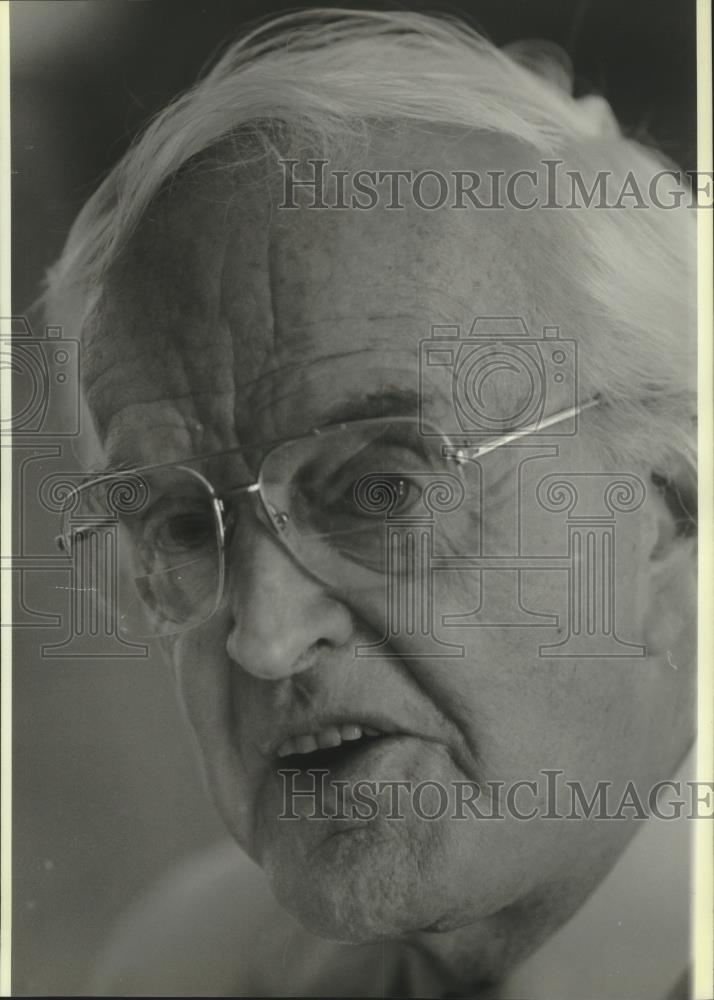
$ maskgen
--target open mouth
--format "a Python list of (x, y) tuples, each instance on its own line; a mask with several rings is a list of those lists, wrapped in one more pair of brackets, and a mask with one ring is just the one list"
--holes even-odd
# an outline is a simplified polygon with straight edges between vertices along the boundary
[(302, 751), (297, 749), (290, 753), (280, 753), (277, 759), (277, 770), (322, 771), (336, 772), (354, 765), (366, 753), (385, 741), (387, 734), (374, 732), (362, 732), (360, 736), (343, 741), (331, 746), (306, 746)]

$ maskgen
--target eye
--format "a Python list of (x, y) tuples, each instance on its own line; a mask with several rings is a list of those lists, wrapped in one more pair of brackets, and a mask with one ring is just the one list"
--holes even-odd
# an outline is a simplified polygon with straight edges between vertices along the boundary
[(436, 462), (430, 452), (426, 451), (421, 440), (403, 440), (404, 436), (388, 435), (382, 429), (376, 437), (373, 428), (356, 427), (353, 432), (325, 437), (320, 446), (293, 475), (290, 485), (289, 506), (294, 528), (301, 534), (339, 535), (362, 534), (377, 529), (380, 536), (385, 517), (407, 511), (417, 506)]
[(368, 519), (382, 519), (387, 514), (404, 513), (413, 507), (418, 501), (422, 492), (421, 488), (415, 480), (407, 474), (395, 472), (351, 474), (340, 483), (339, 490), (326, 497), (326, 504), (331, 512), (339, 512), (349, 516)]
[(158, 554), (194, 554), (215, 544), (216, 537), (215, 524), (212, 514), (204, 509), (182, 509), (153, 514), (147, 521), (143, 534), (143, 543)]
[(166, 547), (183, 548), (193, 549), (205, 545), (209, 540), (213, 533), (212, 519), (208, 519), (203, 513), (187, 513), (173, 516), (166, 521), (161, 534), (161, 540)]

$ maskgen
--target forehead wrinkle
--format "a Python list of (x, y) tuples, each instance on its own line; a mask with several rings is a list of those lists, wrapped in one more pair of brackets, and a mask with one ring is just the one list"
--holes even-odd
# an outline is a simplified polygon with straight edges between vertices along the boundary
[[(237, 383), (235, 388), (248, 389), (256, 387), (262, 380), (300, 370), (318, 364), (355, 357), (363, 354), (372, 356), (376, 346), (384, 355), (392, 353), (400, 355), (400, 350), (392, 346), (385, 346), (383, 337), (373, 343), (359, 349), (322, 353), (318, 356), (293, 359), (287, 356), (285, 361), (270, 368), (265, 368), (253, 378)], [(430, 326), (422, 315), (407, 313), (344, 314), (338, 313), (322, 317), (318, 320), (291, 325), (291, 332), (305, 331), (311, 328), (321, 329), (333, 322), (353, 321), (372, 324), (384, 321), (408, 320), (416, 322), (423, 328), (422, 335), (415, 336), (415, 358), (418, 358), (417, 348), (420, 340), (424, 339)], [(286, 353), (287, 349), (278, 349), (273, 337), (274, 354)]]
[[(349, 357), (351, 352), (317, 354), (311, 359), (294, 359), (294, 355), (315, 344), (329, 347), (329, 323), (355, 325), (355, 333), (369, 336), (376, 325), (409, 321), (416, 325), (411, 334), (416, 364), (420, 340), (428, 338), (433, 322), (470, 324), (479, 309), (474, 299), (483, 295), (480, 281), (443, 281), (443, 270), (432, 276), (424, 263), (424, 253), (417, 254), (414, 273), (406, 243), (403, 252), (390, 242), (389, 232), (378, 226), (379, 244), (388, 255), (389, 273), (374, 268), (374, 255), (368, 250), (370, 229), (361, 224), (355, 227), (328, 225), (321, 240), (325, 218), (275, 212), (274, 198), (268, 197), (258, 205), (237, 193), (231, 245), (239, 259), (239, 283), (225, 266), (222, 281), (226, 298), (232, 306), (232, 360), (236, 393), (234, 418), (239, 422), (261, 382), (307, 370), (310, 366)], [(360, 259), (375, 280), (364, 311), (359, 295), (338, 296), (330, 308), (331, 282), (347, 269), (353, 239)], [(456, 257), (463, 256), (463, 219), (460, 224), (440, 229), (432, 251), (438, 258), (440, 245), (453, 246)], [(388, 330), (382, 330), (372, 349), (383, 353), (390, 339)], [(409, 302), (418, 306), (417, 310), (389, 312), (390, 298), (398, 306)], [(312, 322), (313, 300), (320, 310), (319, 318)], [(488, 297), (487, 313), (498, 312)], [(246, 230), (250, 239), (242, 246), (240, 240)], [(423, 233), (419, 230), (417, 243), (423, 242)], [(289, 351), (293, 356), (281, 360)], [(369, 346), (361, 350), (367, 356)]]
[(99, 305), (85, 332), (85, 391), (101, 437), (105, 436), (113, 419), (125, 408), (141, 402), (177, 407), (191, 437), (201, 435), (208, 424), (222, 426), (231, 420), (225, 403), (235, 389), (229, 357), (233, 348), (220, 312), (220, 276), (226, 269), (229, 229), (224, 223), (227, 207), (217, 176), (196, 184), (184, 179), (160, 194), (105, 280)]
[(253, 388), (259, 385), (261, 381), (279, 375), (311, 367), (317, 362), (321, 363), (372, 353), (373, 349), (368, 347), (353, 351), (336, 352), (329, 354), (323, 354), (316, 358), (305, 358), (292, 361), (288, 361), (273, 368), (265, 369), (253, 378), (244, 382), (238, 383), (237, 388)]
[[(227, 240), (220, 281), (220, 308), (221, 318), (229, 332), (233, 383), (232, 421), (235, 429), (238, 420), (240, 375), (241, 370), (260, 370), (275, 349), (276, 327), (275, 281), (272, 243), (273, 223), (270, 199), (248, 199), (241, 197), (246, 187), (238, 180), (231, 200), (232, 218), (226, 224)], [(248, 378), (241, 384), (250, 385), (253, 380)], [(238, 274), (238, 288), (236, 281), (236, 269)]]
[(269, 200), (268, 207), (267, 240), (267, 277), (268, 303), (270, 314), (270, 335), (271, 339), (270, 352), (274, 355), (276, 351), (278, 312), (276, 289), (278, 282), (278, 270), (276, 241), (274, 237), (276, 221), (273, 215), (272, 204)]
[[(245, 188), (237, 184), (226, 198), (224, 188), (210, 183), (199, 217), (192, 220), (201, 230), (215, 218), (222, 233), (208, 237), (198, 249), (210, 250), (210, 277), (205, 266), (199, 269), (215, 290), (218, 279), (218, 316), (215, 298), (206, 306), (207, 332), (218, 319), (229, 336), (218, 343), (212, 335), (213, 351), (197, 351), (195, 341), (187, 344), (191, 332), (180, 330), (174, 346), (168, 330), (163, 334), (180, 369), (170, 387), (172, 398), (183, 402), (182, 410), (207, 416), (236, 430), (240, 407), (246, 406), (246, 395), (266, 380), (309, 369), (318, 363), (370, 352), (369, 346), (354, 352), (324, 354), (313, 359), (281, 360), (278, 354), (301, 350), (318, 338), (310, 337), (311, 317), (297, 316), (285, 289), (299, 288), (301, 275), (300, 242), (313, 230), (305, 252), (311, 257), (320, 251), (321, 228), (309, 225), (309, 230), (294, 231), (293, 218), (275, 211), (272, 198), (245, 197)], [(360, 292), (345, 300), (345, 314), (337, 316), (334, 307), (315, 326), (347, 321), (373, 328), (375, 324), (407, 319), (420, 325), (413, 335), (415, 362), (419, 340), (429, 336), (429, 322), (460, 321), (467, 324), (480, 310), (475, 302), (466, 303), (473, 286), (474, 298), (484, 295), (479, 280), (466, 287), (457, 281), (443, 281), (443, 270), (430, 279), (421, 254), (416, 272), (412, 272), (406, 241), (403, 255), (399, 244), (391, 245), (389, 231), (380, 245), (394, 250), (389, 273), (372, 269), (381, 295), (371, 294), (375, 286), (364, 296), (373, 311), (362, 314)], [(427, 311), (421, 316), (384, 311), (384, 294), (390, 297), (400, 291)], [(462, 253), (462, 225), (436, 234), (433, 251), (453, 248), (455, 268)], [(321, 292), (320, 306), (329, 308), (330, 290), (329, 277), (321, 288), (319, 278), (308, 268), (303, 282), (310, 293)], [(350, 241), (339, 236), (338, 248), (344, 272), (348, 274)], [(197, 365), (205, 391), (190, 392), (191, 381), (196, 379), (196, 353), (202, 356)], [(390, 340), (388, 329), (372, 351), (381, 359)], [(192, 226), (183, 227), (188, 239), (195, 238)], [(330, 244), (327, 239), (323, 253), (330, 262)], [(330, 345), (329, 328), (321, 343)], [(480, 281), (486, 281), (491, 263), (482, 274)], [(496, 312), (488, 295), (488, 313)], [(363, 259), (373, 260), (368, 246)], [(219, 393), (214, 390), (219, 381), (224, 385)], [(298, 331), (309, 334), (300, 339)], [(248, 376), (241, 384), (241, 373)]]
[[(256, 390), (252, 398), (252, 404), (256, 412), (262, 412), (269, 406), (277, 408), (305, 389), (300, 383), (287, 384), (278, 382), (277, 386), (270, 380), (276, 376), (312, 369), (319, 374), (321, 364), (363, 356), (374, 357), (374, 347), (369, 346), (356, 350), (347, 350), (289, 362), (263, 372), (255, 378), (236, 387), (237, 391), (244, 389)], [(369, 397), (388, 396), (390, 392), (402, 395), (410, 394), (418, 399), (418, 393), (410, 387), (403, 386), (394, 380), (397, 370), (412, 381), (416, 381), (416, 372), (406, 368), (388, 369), (389, 381), (385, 384), (384, 377), (371, 388), (344, 386), (346, 396), (363, 401)], [(386, 348), (380, 352), (380, 358), (384, 363), (389, 355), (394, 355), (403, 362), (403, 353), (398, 350)]]
[[(270, 379), (276, 375), (308, 369), (315, 364), (315, 359), (306, 359), (291, 365), (285, 365), (261, 374), (250, 382), (236, 386), (236, 396), (241, 389), (255, 390), (250, 396), (255, 412), (262, 413), (269, 408), (279, 409), (281, 405), (287, 402), (300, 391), (300, 385), (281, 382), (278, 389)], [(371, 352), (364, 350), (329, 356), (332, 358), (341, 358), (364, 354)], [(330, 360), (325, 357), (318, 360)], [(236, 406), (239, 404), (236, 398)]]
[[(175, 441), (175, 459), (178, 460), (196, 449), (196, 443), (185, 436), (186, 428), (182, 421), (175, 419), (154, 419), (152, 421), (152, 432), (156, 439), (157, 450), (152, 459), (145, 456), (141, 459), (137, 458), (135, 435), (132, 428), (114, 424), (112, 431), (106, 441), (104, 466), (109, 471), (129, 468), (149, 463), (154, 464), (166, 458), (165, 445), (168, 440)], [(162, 437), (161, 431), (168, 431), (168, 437)], [(181, 444), (175, 433), (179, 431)]]

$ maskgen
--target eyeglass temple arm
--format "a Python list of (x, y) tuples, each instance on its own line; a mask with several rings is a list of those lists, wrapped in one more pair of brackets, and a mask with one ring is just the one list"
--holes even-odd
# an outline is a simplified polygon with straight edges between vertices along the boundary
[(54, 541), (58, 550), (66, 554), (72, 554), (72, 544), (74, 540), (90, 533), (102, 527), (111, 527), (117, 523), (114, 519), (108, 518), (105, 520), (94, 520), (88, 524), (72, 526), (66, 534), (59, 534), (54, 537)]
[(583, 411), (599, 405), (602, 398), (596, 396), (585, 402), (558, 412), (548, 417), (528, 425), (518, 430), (474, 447), (462, 448), (447, 446), (445, 450), (445, 455), (460, 462), (473, 461), (490, 452), (502, 446), (531, 435), (571, 418)]
[[(598, 395), (587, 401), (563, 410), (511, 433), (489, 441), (482, 445), (466, 449), (448, 445), (444, 449), (444, 455), (459, 462), (473, 461), (498, 448), (571, 418), (583, 411), (599, 405), (602, 401)], [(62, 534), (55, 536), (55, 542), (59, 550), (67, 554), (71, 553), (73, 539), (98, 526), (95, 524), (73, 527), (68, 536)], [(216, 498), (223, 511), (224, 508), (223, 498), (242, 493), (255, 493), (261, 489), (258, 482), (228, 489)]]

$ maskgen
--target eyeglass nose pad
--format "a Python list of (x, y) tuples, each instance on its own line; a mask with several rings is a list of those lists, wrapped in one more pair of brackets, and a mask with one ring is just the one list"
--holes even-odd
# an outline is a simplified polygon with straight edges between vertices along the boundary
[[(255, 514), (260, 522), (277, 533), (284, 533), (290, 521), (290, 516), (285, 512), (279, 511), (271, 504), (265, 503), (258, 490), (248, 490), (254, 503)], [(237, 522), (235, 509), (230, 509), (226, 514), (223, 502), (219, 501), (221, 510), (224, 514), (226, 535), (230, 537)]]
[(284, 532), (290, 520), (290, 516), (286, 512), (277, 510), (276, 508), (269, 504), (267, 507), (268, 513), (272, 523), (278, 532)]
[(254, 510), (258, 519), (264, 526), (278, 534), (284, 533), (290, 521), (290, 517), (286, 512), (280, 511), (273, 505), (267, 502), (258, 488), (256, 487), (248, 491), (252, 498), (254, 505)]

